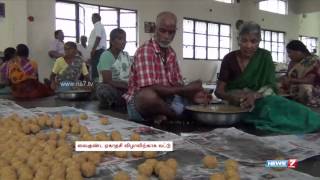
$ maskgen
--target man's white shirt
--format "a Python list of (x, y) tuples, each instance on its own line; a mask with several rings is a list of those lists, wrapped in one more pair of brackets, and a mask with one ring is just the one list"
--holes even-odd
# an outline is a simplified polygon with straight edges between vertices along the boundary
[(81, 58), (82, 57), (84, 61), (88, 61), (89, 58), (90, 60), (90, 53), (89, 49), (84, 47), (80, 44), (77, 44), (77, 48), (79, 52), (80, 50), (81, 54)]
[(94, 45), (96, 38), (96, 37), (100, 37), (101, 39), (98, 46), (97, 46), (96, 50), (103, 49), (107, 48), (106, 47), (106, 33), (104, 28), (100, 21), (99, 21), (94, 24), (94, 27), (90, 34), (88, 45), (88, 50), (91, 51)]
[(61, 41), (57, 39), (53, 40), (50, 44), (49, 51), (55, 51), (61, 54), (64, 54), (64, 43)]

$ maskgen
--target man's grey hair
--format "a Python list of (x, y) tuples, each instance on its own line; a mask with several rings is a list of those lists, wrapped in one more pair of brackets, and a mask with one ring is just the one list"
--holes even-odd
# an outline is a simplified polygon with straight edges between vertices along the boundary
[(249, 22), (244, 22), (240, 27), (238, 34), (238, 38), (240, 39), (243, 35), (248, 34), (255, 34), (260, 41), (261, 39), (261, 29), (260, 25), (252, 21), (247, 21)]
[(162, 12), (157, 15), (156, 22), (156, 26), (159, 26), (163, 19), (167, 17), (169, 17), (175, 20), (175, 24), (177, 24), (177, 18), (175, 14), (171, 12), (167, 11), (163, 11), (165, 12)]

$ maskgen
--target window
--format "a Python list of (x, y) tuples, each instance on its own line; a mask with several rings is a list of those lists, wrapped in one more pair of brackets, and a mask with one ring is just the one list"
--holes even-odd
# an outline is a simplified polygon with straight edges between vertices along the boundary
[(105, 28), (106, 33), (107, 37), (107, 49), (109, 46), (109, 35), (111, 31), (115, 28), (121, 28), (126, 31), (127, 39), (127, 43), (125, 49), (132, 57), (137, 47), (137, 11), (111, 7), (72, 2), (56, 1), (56, 29), (62, 29), (65, 34), (65, 41), (71, 41), (75, 42), (80, 40), (80, 36), (84, 35), (89, 38), (91, 31), (93, 28), (91, 17), (93, 13), (99, 13), (101, 16), (101, 23)]
[(303, 42), (306, 46), (308, 50), (312, 53), (316, 53), (317, 51), (318, 38), (314, 37), (303, 36), (299, 36), (299, 40)]
[(56, 3), (56, 30), (60, 29), (63, 30), (65, 37), (65, 42), (70, 41), (76, 42), (76, 31), (76, 5), (72, 3)]
[(227, 3), (233, 3), (233, 0), (214, 0), (217, 1)]
[[(94, 25), (93, 25), (91, 17), (93, 13), (99, 13), (99, 8), (98, 6), (83, 4), (79, 4), (79, 36), (85, 35), (86, 36), (87, 36), (89, 40), (89, 38), (92, 28), (93, 30)], [(102, 15), (102, 20), (104, 19)], [(106, 34), (107, 36), (109, 35), (107, 34)]]
[(200, 59), (217, 60), (221, 60), (226, 54), (230, 52), (231, 48), (231, 25), (204, 21), (197, 20), (186, 18), (184, 18), (183, 23), (183, 58), (190, 59)]
[(261, 10), (270, 12), (279, 14), (283, 14), (283, 15), (287, 14), (287, 0), (260, 0), (259, 5), (259, 9)]
[(277, 62), (281, 62), (281, 63), (285, 62), (284, 56), (285, 54), (285, 43), (284, 39), (285, 33), (283, 32), (278, 31), (262, 30), (261, 33), (261, 39), (262, 39), (259, 45), (262, 48), (266, 49), (270, 51), (272, 55), (273, 61)]

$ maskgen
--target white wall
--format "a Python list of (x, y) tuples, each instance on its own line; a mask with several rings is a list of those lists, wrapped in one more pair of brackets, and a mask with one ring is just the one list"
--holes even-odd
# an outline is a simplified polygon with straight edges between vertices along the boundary
[(31, 50), (30, 57), (34, 58), (38, 63), (40, 80), (46, 77), (49, 77), (53, 63), (53, 59), (49, 58), (48, 52), (50, 41), (54, 40), (55, 21), (55, 0), (28, 0), (27, 8), (28, 10), (28, 16), (34, 16), (34, 22), (28, 22), (27, 29), (28, 27), (28, 44)]
[(14, 47), (19, 43), (27, 43), (27, 8), (26, 4), (27, 4), (26, 0), (0, 0), (0, 2), (4, 2), (5, 4), (5, 18), (0, 18), (0, 51), (2, 51), (6, 48), (10, 46)]
[[(241, 3), (227, 4), (210, 0), (110, 0), (77, 0), (80, 2), (110, 6), (124, 8), (134, 9), (138, 11), (138, 38), (139, 44), (150, 38), (151, 35), (143, 32), (143, 26), (145, 21), (154, 21), (157, 14), (162, 11), (167, 10), (173, 11), (178, 17), (178, 30), (172, 46), (176, 50), (183, 75), (191, 80), (200, 79), (207, 81), (215, 77), (220, 65), (220, 61), (209, 61), (199, 60), (195, 61), (182, 59), (182, 23), (183, 17), (190, 17), (202, 20), (206, 20), (231, 24), (232, 25), (233, 39), (232, 45), (234, 50), (237, 48), (235, 23), (238, 19), (251, 20), (258, 22), (263, 28), (282, 31), (286, 32), (286, 42), (292, 39), (297, 39), (298, 35), (304, 33), (320, 34), (320, 24), (314, 26), (318, 26), (311, 32), (309, 27), (314, 19), (313, 15), (302, 21), (300, 16), (293, 13), (294, 7), (298, 7), (295, 1), (290, 0), (289, 15), (285, 16), (259, 11), (256, 0), (241, 0)], [(49, 43), (53, 38), (53, 33), (55, 29), (55, 0), (0, 0), (6, 2), (7, 18), (0, 22), (0, 34), (1, 38), (0, 45), (1, 50), (9, 45), (15, 45), (21, 42), (27, 42), (31, 50), (31, 56), (35, 58), (39, 64), (41, 79), (49, 75), (52, 61), (47, 54)], [(34, 16), (34, 22), (27, 21), (27, 16)]]
[(292, 1), (296, 1), (296, 4), (294, 8), (297, 14), (298, 13), (307, 13), (316, 12), (320, 11), (320, 1), (318, 0), (289, 0)]
[(299, 27), (299, 35), (307, 36), (312, 37), (318, 37), (318, 45), (317, 54), (319, 54), (320, 50), (320, 20), (319, 22), (320, 16), (320, 12), (315, 12), (311, 13), (304, 13), (299, 15), (299, 19), (298, 23)]
[(304, 33), (300, 35), (303, 35), (308, 36), (319, 37), (320, 29), (320, 22), (319, 20), (320, 16), (320, 12), (316, 12), (312, 13), (308, 13), (300, 14), (299, 16), (298, 23), (299, 29), (299, 33)]

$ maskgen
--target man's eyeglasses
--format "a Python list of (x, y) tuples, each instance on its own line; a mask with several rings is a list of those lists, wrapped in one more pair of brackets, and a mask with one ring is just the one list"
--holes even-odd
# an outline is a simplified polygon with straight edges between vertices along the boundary
[(176, 29), (172, 30), (167, 29), (163, 28), (159, 28), (159, 32), (162, 33), (169, 33), (167, 34), (172, 35), (176, 33)]

